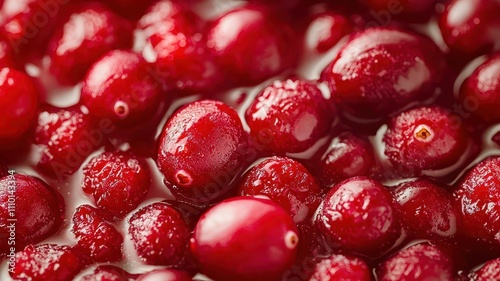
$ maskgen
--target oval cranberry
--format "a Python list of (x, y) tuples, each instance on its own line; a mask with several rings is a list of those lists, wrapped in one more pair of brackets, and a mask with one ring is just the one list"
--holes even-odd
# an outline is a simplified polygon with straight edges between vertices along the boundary
[(172, 269), (158, 269), (144, 274), (140, 276), (137, 280), (138, 281), (160, 281), (158, 280), (165, 281), (191, 281), (193, 280), (190, 274), (186, 273), (188, 272)]
[(320, 53), (325, 53), (337, 44), (341, 39), (352, 31), (353, 27), (346, 16), (330, 11), (316, 14), (309, 23), (304, 38), (306, 47)]
[(331, 256), (318, 262), (315, 266), (312, 276), (308, 281), (322, 281), (345, 280), (370, 281), (372, 280), (372, 275), (368, 266), (362, 259), (350, 256), (347, 256), (339, 254), (334, 254)]
[(297, 233), (293, 220), (287, 212), (270, 200), (257, 198), (243, 197), (236, 197), (221, 202), (206, 212), (200, 219), (194, 231), (190, 245), (192, 254), (199, 264), (202, 273), (213, 279), (222, 281), (237, 280), (278, 280), (282, 275), (294, 262), (298, 240)]

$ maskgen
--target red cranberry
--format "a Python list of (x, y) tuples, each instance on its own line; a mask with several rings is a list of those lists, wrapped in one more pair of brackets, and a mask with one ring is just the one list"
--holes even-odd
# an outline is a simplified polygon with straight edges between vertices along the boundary
[(436, 185), (429, 181), (422, 179), (418, 179), (401, 184), (391, 192), (400, 206), (401, 213), (403, 218), (402, 222), (403, 226), (413, 238), (449, 237), (455, 235), (460, 217), (458, 210), (454, 207), (452, 195), (441, 187)]
[(412, 280), (436, 280), (449, 281), (454, 280), (453, 275), (453, 269), (451, 257), (450, 257), (438, 247), (436, 246), (424, 244), (418, 244), (401, 250), (381, 264), (377, 271), (378, 280), (383, 281)]
[(131, 235), (134, 246), (139, 256), (144, 263), (154, 265), (183, 266), (186, 260), (187, 245), (189, 237), (189, 231), (181, 215), (175, 209), (168, 205), (163, 203), (155, 203), (142, 208), (132, 215), (129, 221), (129, 232)]
[(319, 53), (325, 53), (337, 44), (342, 38), (350, 33), (353, 27), (346, 16), (330, 11), (316, 14), (310, 22), (305, 33), (305, 43), (307, 47), (314, 50)]
[(60, 83), (73, 85), (81, 81), (92, 64), (108, 52), (114, 49), (127, 48), (131, 48), (133, 42), (131, 25), (116, 15), (105, 6), (95, 3), (86, 3), (72, 7), (66, 13), (60, 24), (55, 30), (49, 43), (48, 52), (51, 61), (50, 70)]
[(246, 5), (230, 11), (220, 17), (213, 23), (208, 32), (207, 43), (215, 57), (225, 71), (227, 77), (239, 84), (255, 84), (282, 72), (295, 64), (297, 59), (296, 43), (292, 33), (285, 24), (277, 21), (275, 17), (259, 7)]
[(375, 164), (374, 153), (371, 144), (367, 141), (348, 132), (341, 134), (332, 140), (325, 151), (321, 150), (318, 151), (312, 161), (319, 178), (324, 186), (331, 186), (341, 181), (354, 176), (366, 176), (370, 175), (372, 169)]
[(454, 193), (454, 195), (460, 210), (463, 224), (462, 232), (468, 236), (480, 240), (491, 243), (496, 246), (500, 246), (500, 218), (498, 215), (500, 212), (500, 157), (491, 157), (482, 161), (464, 175), (457, 184), (457, 188)]
[(123, 236), (109, 223), (104, 221), (100, 216), (97, 210), (88, 205), (82, 205), (76, 209), (75, 213), (73, 216), (73, 224), (72, 231), (75, 235), (78, 241), (77, 245), (79, 250), (88, 257), (95, 263), (104, 262), (113, 262), (120, 261), (122, 257)]
[(462, 0), (455, 0), (450, 2), (439, 20), (439, 26), (444, 40), (449, 47), (454, 51), (472, 57), (479, 54), (488, 52), (496, 44), (500, 44), (500, 38), (498, 31), (500, 27), (500, 19), (497, 14), (500, 14), (500, 3), (495, 0), (478, 0), (474, 1)]
[(334, 110), (324, 98), (319, 90), (314, 84), (304, 81), (291, 79), (283, 81), (277, 81), (260, 92), (246, 112), (245, 117), (251, 131), (251, 135), (256, 145), (265, 145), (265, 150), (270, 150), (275, 153), (296, 152), (301, 152), (307, 149), (328, 133), (334, 118)]
[(86, 275), (82, 277), (81, 281), (128, 281), (132, 279), (131, 274), (118, 267), (113, 266), (109, 265), (103, 265), (96, 268), (93, 273)]
[(395, 203), (388, 190), (382, 185), (376, 181), (365, 177), (355, 177), (346, 180), (338, 184), (331, 189), (326, 196), (319, 211), (316, 219), (316, 223), (326, 240), (331, 242), (333, 246), (340, 246), (341, 249), (371, 256), (376, 256), (381, 254), (395, 243), (400, 234), (401, 230), (397, 211)]
[(266, 196), (288, 211), (296, 223), (301, 222), (310, 217), (317, 208), (321, 200), (322, 191), (315, 179), (303, 165), (296, 161), (285, 157), (275, 157), (267, 159), (253, 167), (244, 177), (240, 189), (239, 194), (247, 196), (253, 196), (262, 195)]
[(463, 105), (467, 105), (471, 106), (470, 111), (479, 116), (483, 119), (489, 121), (496, 121), (500, 120), (500, 113), (498, 109), (500, 105), (500, 53), (497, 53), (477, 68), (470, 77), (465, 80), (460, 89), (459, 97)]
[(81, 102), (89, 109), (89, 113), (94, 117), (100, 120), (110, 119), (119, 129), (126, 131), (130, 131), (132, 126), (141, 126), (141, 124), (150, 120), (158, 110), (162, 97), (161, 88), (155, 80), (155, 74), (151, 72), (153, 68), (139, 55), (129, 51), (119, 50), (115, 50), (110, 52), (92, 65), (85, 77), (81, 92)]
[(64, 203), (62, 198), (59, 194), (40, 179), (26, 175), (14, 174), (0, 178), (0, 236), (5, 238), (0, 240), (0, 259), (10, 252), (12, 238), (8, 241), (7, 237), (12, 237), (12, 230), (8, 227), (13, 225), (12, 219), (16, 219), (15, 226), (15, 247), (17, 251), (22, 250), (26, 245), (38, 243), (58, 231), (63, 222), (64, 216)]
[(24, 250), (16, 254), (16, 259), (15, 266), (10, 273), (11, 277), (17, 280), (42, 281), (47, 280), (70, 281), (81, 270), (80, 261), (78, 257), (69, 246), (61, 246), (53, 244), (41, 244), (36, 246), (32, 245), (27, 246)]
[(472, 280), (479, 281), (486, 281), (499, 280), (500, 278), (500, 258), (497, 258), (497, 259), (489, 261), (476, 272), (472, 274), (473, 278), (471, 278)]
[(191, 276), (191, 275), (184, 271), (177, 270), (171, 269), (158, 269), (142, 275), (136, 280), (139, 281), (159, 281), (157, 280), (166, 281), (191, 281), (193, 280)]
[(191, 241), (191, 251), (198, 262), (202, 273), (213, 279), (222, 281), (231, 280), (278, 280), (281, 276), (294, 262), (298, 240), (297, 230), (291, 217), (286, 211), (268, 199), (244, 197), (237, 197), (221, 202), (212, 208), (202, 216), (195, 229)]
[(468, 137), (458, 116), (454, 115), (445, 109), (435, 106), (430, 107), (421, 107), (406, 111), (396, 117), (391, 119), (383, 139), (385, 143), (385, 153), (393, 165), (406, 168), (412, 174), (418, 174), (423, 170), (436, 170), (445, 168), (451, 166), (459, 161), (460, 157), (465, 153), (468, 145)]
[(2, 112), (2, 118), (0, 118), (0, 150), (8, 149), (17, 145), (21, 139), (25, 137), (26, 135), (36, 122), (36, 117), (39, 98), (39, 94), (31, 78), (22, 72), (8, 68), (2, 68), (0, 71), (0, 112)]
[(88, 194), (92, 195), (99, 210), (101, 210), (107, 219), (118, 220), (133, 210), (145, 199), (151, 183), (151, 177), (148, 164), (141, 158), (137, 157), (129, 152), (116, 151), (114, 152), (105, 152), (91, 159), (89, 163), (84, 167), (83, 172), (84, 177), (83, 182), (83, 190)]
[(444, 71), (444, 59), (438, 47), (428, 38), (403, 30), (391, 28), (373, 28), (363, 31), (355, 36), (342, 48), (337, 56), (323, 72), (322, 79), (329, 84), (333, 100), (341, 109), (346, 110), (348, 114), (367, 119), (381, 117), (400, 109), (412, 102), (427, 99), (432, 95)]
[(315, 267), (313, 275), (309, 281), (347, 280), (368, 281), (372, 281), (372, 276), (370, 269), (364, 261), (356, 257), (346, 256), (338, 254), (335, 254), (319, 262)]
[(192, 103), (177, 111), (168, 121), (159, 140), (158, 166), (165, 178), (165, 183), (176, 196), (191, 202), (206, 202), (218, 197), (225, 193), (229, 185), (242, 168), (246, 160), (247, 139), (238, 115), (232, 108), (218, 101), (204, 100)]

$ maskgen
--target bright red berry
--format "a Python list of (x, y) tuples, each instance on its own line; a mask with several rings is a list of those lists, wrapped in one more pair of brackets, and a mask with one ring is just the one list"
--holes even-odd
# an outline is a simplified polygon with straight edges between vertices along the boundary
[(312, 49), (319, 53), (325, 53), (337, 44), (342, 38), (350, 33), (353, 28), (347, 17), (341, 14), (330, 11), (317, 14), (310, 20), (304, 36), (304, 42), (307, 49)]
[(363, 260), (355, 257), (341, 255), (339, 254), (335, 254), (322, 260), (316, 265), (312, 276), (308, 281), (324, 281), (347, 280), (368, 281), (372, 281), (372, 275), (368, 266)]
[(478, 271), (473, 273), (471, 279), (477, 281), (488, 281), (499, 280), (500, 278), (500, 258), (496, 258), (498, 259), (491, 260), (489, 261), (481, 267)]

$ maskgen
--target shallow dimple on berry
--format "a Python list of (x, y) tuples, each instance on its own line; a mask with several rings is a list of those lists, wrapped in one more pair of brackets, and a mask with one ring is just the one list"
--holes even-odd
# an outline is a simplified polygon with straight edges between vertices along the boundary
[(188, 186), (192, 184), (193, 180), (191, 176), (187, 171), (183, 170), (178, 170), (176, 173), (175, 177), (177, 181), (177, 185), (178, 184), (182, 186)]
[(285, 236), (285, 243), (287, 248), (290, 249), (294, 249), (297, 247), (299, 240), (298, 236), (296, 232), (290, 230), (290, 231), (287, 232)]
[(420, 125), (416, 127), (415, 132), (415, 137), (420, 141), (424, 142), (428, 142), (432, 141), (433, 137), (434, 137), (434, 133), (430, 127), (425, 125)]
[(116, 114), (119, 118), (124, 118), (128, 116), (129, 112), (129, 108), (128, 104), (122, 101), (117, 101), (114, 106), (114, 110)]

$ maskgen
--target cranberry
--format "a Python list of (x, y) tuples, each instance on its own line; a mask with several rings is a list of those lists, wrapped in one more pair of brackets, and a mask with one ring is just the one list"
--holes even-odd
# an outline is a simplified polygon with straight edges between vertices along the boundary
[(500, 105), (500, 53), (498, 53), (491, 57), (474, 71), (470, 77), (465, 80), (460, 89), (459, 97), (462, 103), (462, 104), (472, 106), (471, 111), (485, 120), (500, 121), (500, 114), (497, 109)]
[(319, 53), (325, 53), (337, 44), (342, 38), (350, 33), (353, 28), (347, 17), (341, 14), (329, 11), (315, 15), (308, 25), (305, 35), (305, 43), (307, 47), (314, 50)]
[(89, 109), (89, 113), (97, 119), (102, 120), (110, 119), (119, 129), (126, 131), (130, 131), (132, 126), (141, 126), (141, 124), (150, 120), (158, 110), (162, 97), (161, 88), (155, 80), (155, 76), (150, 65), (139, 55), (129, 51), (119, 50), (115, 50), (108, 53), (92, 65), (85, 77), (81, 92), (81, 102)]
[(479, 163), (464, 175), (457, 184), (457, 188), (454, 192), (455, 198), (461, 212), (461, 216), (463, 224), (462, 232), (468, 236), (480, 240), (491, 243), (496, 246), (500, 246), (500, 218), (498, 215), (500, 212), (500, 175), (498, 171), (500, 170), (500, 157), (490, 157)]
[(49, 43), (48, 52), (51, 61), (50, 70), (60, 83), (73, 85), (81, 81), (92, 64), (108, 52), (114, 49), (127, 48), (132, 48), (132, 28), (130, 24), (119, 17), (111, 11), (106, 6), (96, 3), (85, 3), (72, 7), (67, 11), (61, 23), (55, 30)]
[(82, 205), (76, 209), (75, 213), (73, 216), (73, 224), (72, 231), (75, 235), (78, 241), (77, 245), (79, 250), (85, 255), (91, 258), (92, 261), (96, 263), (103, 262), (111, 262), (120, 261), (122, 258), (122, 254), (121, 249), (123, 245), (123, 238), (119, 232), (109, 223), (104, 221), (100, 216), (97, 210), (88, 205)]
[(207, 44), (218, 62), (226, 73), (226, 77), (238, 84), (255, 84), (282, 72), (295, 64), (297, 59), (296, 43), (293, 34), (284, 23), (279, 22), (265, 10), (257, 6), (246, 5), (248, 6), (239, 7), (224, 14), (216, 20), (209, 29), (207, 39)]
[(69, 246), (61, 246), (53, 244), (41, 244), (36, 246), (32, 245), (27, 246), (24, 250), (16, 254), (16, 260), (14, 268), (10, 273), (11, 277), (17, 280), (21, 280), (42, 281), (47, 280), (70, 281), (81, 270), (80, 261), (78, 257)]
[(319, 150), (315, 155), (312, 160), (315, 169), (321, 182), (326, 186), (331, 186), (341, 181), (354, 176), (369, 176), (375, 164), (374, 153), (371, 145), (368, 141), (356, 136), (349, 132), (341, 133), (338, 137), (332, 139), (326, 150)]
[(93, 273), (86, 275), (82, 277), (81, 281), (128, 281), (132, 279), (130, 274), (122, 269), (121, 268), (109, 265), (103, 265), (96, 268)]
[(500, 258), (497, 258), (497, 259), (489, 261), (484, 265), (476, 272), (472, 274), (473, 278), (471, 278), (472, 280), (479, 281), (483, 281), (496, 280), (500, 279)]
[(150, 205), (146, 206), (135, 212), (129, 220), (129, 233), (131, 234), (134, 247), (142, 261), (147, 264), (156, 265), (183, 266), (186, 261), (187, 245), (189, 237), (189, 231), (181, 215), (175, 209), (168, 205), (163, 203), (155, 203)]
[(427, 99), (433, 94), (443, 74), (445, 66), (443, 57), (437, 46), (428, 38), (400, 29), (379, 27), (366, 30), (357, 34), (342, 48), (337, 56), (323, 72), (322, 79), (329, 85), (334, 102), (349, 114), (359, 118), (371, 119), (385, 116), (406, 106), (412, 102)]
[[(495, 0), (479, 0), (475, 1), (461, 0), (455, 0), (450, 2), (439, 20), (439, 26), (444, 40), (449, 47), (454, 51), (472, 57), (476, 55), (488, 52), (496, 44), (500, 43), (500, 37), (498, 31), (500, 27), (500, 19), (498, 15), (500, 12), (500, 3)], [(454, 59), (461, 58), (458, 54)]]
[(184, 271), (182, 271), (171, 269), (158, 269), (142, 275), (136, 280), (139, 281), (159, 281), (157, 280), (166, 281), (191, 281), (193, 280), (191, 276), (191, 275)]
[(84, 167), (83, 172), (84, 178), (82, 187), (85, 193), (92, 195), (99, 210), (101, 210), (107, 219), (118, 220), (136, 208), (145, 198), (148, 192), (151, 182), (151, 177), (148, 164), (141, 158), (137, 157), (130, 152), (114, 151), (116, 152), (105, 152), (91, 159), (89, 163)]
[[(5, 237), (9, 237), (11, 229), (7, 227), (12, 225), (12, 219), (16, 219), (15, 226), (15, 247), (16, 251), (22, 250), (26, 245), (38, 243), (58, 231), (63, 222), (64, 216), (64, 203), (62, 197), (53, 189), (40, 179), (26, 175), (14, 174), (0, 178), (0, 236)], [(0, 258), (4, 257), (9, 253), (12, 246), (7, 239), (2, 239), (0, 245)]]
[(167, 122), (159, 141), (158, 166), (165, 178), (165, 182), (174, 195), (190, 202), (206, 202), (219, 197), (227, 191), (229, 185), (242, 168), (247, 156), (247, 138), (238, 115), (234, 110), (221, 102), (209, 100), (204, 100), (191, 103), (177, 111)]
[(365, 262), (359, 258), (337, 254), (335, 254), (319, 262), (315, 267), (313, 275), (309, 281), (345, 280), (372, 281), (372, 275), (369, 268)]
[(438, 280), (449, 281), (454, 280), (453, 275), (453, 268), (452, 259), (444, 252), (440, 248), (436, 246), (424, 244), (418, 244), (401, 250), (381, 264), (377, 271), (378, 280), (382, 281), (411, 280)]
[(460, 157), (466, 152), (469, 140), (462, 123), (460, 117), (454, 115), (447, 110), (436, 106), (430, 107), (420, 107), (406, 111), (391, 119), (383, 139), (385, 143), (385, 153), (394, 166), (398, 166), (402, 169), (405, 168), (411, 174), (418, 174), (423, 170), (436, 170), (445, 168), (451, 166), (459, 161)]
[(216, 205), (203, 215), (195, 228), (191, 241), (191, 251), (199, 264), (201, 272), (213, 279), (222, 281), (229, 280), (277, 280), (293, 264), (296, 254), (298, 239), (297, 232), (292, 219), (286, 211), (268, 199), (244, 197), (237, 197), (223, 201)]
[(266, 150), (270, 150), (275, 153), (296, 152), (301, 152), (312, 146), (316, 142), (327, 134), (334, 119), (334, 110), (326, 101), (322, 95), (321, 91), (313, 84), (305, 81), (291, 79), (283, 81), (276, 81), (272, 84), (261, 91), (246, 112), (245, 117), (251, 131), (251, 136), (256, 144), (260, 146), (264, 145)]
[(316, 218), (316, 224), (326, 240), (331, 242), (333, 246), (338, 246), (342, 249), (370, 256), (376, 256), (381, 254), (395, 243), (401, 232), (398, 210), (395, 203), (388, 190), (382, 185), (376, 181), (365, 177), (353, 177), (338, 184), (329, 191), (324, 200)]
[(317, 208), (321, 200), (322, 191), (315, 179), (303, 165), (296, 161), (285, 157), (274, 157), (267, 159), (253, 167), (243, 178), (239, 193), (246, 196), (253, 196), (262, 195), (266, 196), (288, 211), (296, 223), (301, 222), (310, 217)]
[(39, 99), (39, 94), (31, 78), (24, 73), (10, 68), (2, 68), (0, 71), (0, 112), (2, 112), (2, 118), (0, 118), (0, 150), (8, 149), (18, 145), (21, 140), (25, 137), (36, 122), (36, 117)]

